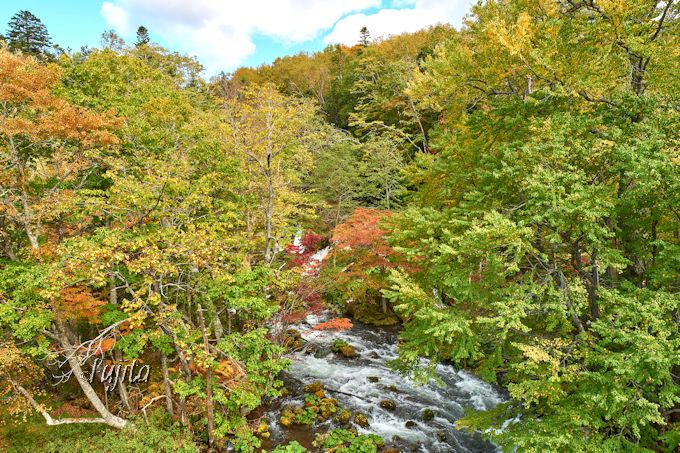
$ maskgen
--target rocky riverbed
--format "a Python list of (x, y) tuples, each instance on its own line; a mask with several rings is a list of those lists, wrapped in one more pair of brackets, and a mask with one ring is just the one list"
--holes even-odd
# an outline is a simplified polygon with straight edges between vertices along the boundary
[[(314, 451), (312, 444), (316, 434), (340, 427), (357, 430), (358, 434), (374, 434), (384, 438), (387, 447), (406, 452), (491, 452), (496, 450), (493, 445), (480, 438), (454, 429), (454, 421), (463, 416), (465, 408), (488, 409), (504, 400), (499, 391), (470, 374), (448, 365), (437, 365), (436, 372), (440, 382), (420, 385), (390, 369), (388, 363), (397, 357), (397, 328), (380, 328), (354, 323), (352, 329), (338, 332), (314, 330), (315, 325), (325, 320), (325, 315), (309, 315), (289, 333), (293, 336), (299, 335), (298, 350), (290, 355), (292, 364), (284, 378), (290, 394), (273, 403), (263, 415), (271, 433), (267, 445), (272, 446), (294, 440)], [(309, 416), (304, 409), (313, 405), (316, 416), (312, 424), (305, 425)]]

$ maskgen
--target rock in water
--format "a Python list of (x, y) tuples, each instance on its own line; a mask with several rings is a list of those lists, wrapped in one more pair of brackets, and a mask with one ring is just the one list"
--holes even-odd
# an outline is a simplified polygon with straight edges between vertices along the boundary
[(304, 392), (307, 393), (314, 393), (324, 390), (324, 385), (318, 380), (304, 386)]
[(435, 415), (433, 410), (429, 408), (427, 408), (422, 411), (421, 416), (422, 420), (426, 421), (430, 421), (434, 419)]
[(351, 419), (352, 417), (352, 413), (348, 410), (341, 410), (339, 414), (335, 417), (334, 421), (338, 424), (343, 425), (347, 425)]
[(359, 426), (365, 428), (367, 428), (369, 425), (368, 419), (366, 415), (362, 413), (357, 413), (354, 418), (354, 423)]
[(331, 346), (331, 350), (342, 355), (347, 358), (353, 358), (358, 356), (358, 354), (355, 347), (350, 345), (345, 341), (340, 339), (336, 339)]
[(296, 329), (290, 329), (285, 332), (283, 341), (283, 345), (294, 351), (301, 350), (304, 346), (304, 341), (301, 336), (301, 335)]
[(394, 401), (388, 399), (380, 401), (380, 406), (383, 408), (391, 411), (396, 409), (396, 405)]

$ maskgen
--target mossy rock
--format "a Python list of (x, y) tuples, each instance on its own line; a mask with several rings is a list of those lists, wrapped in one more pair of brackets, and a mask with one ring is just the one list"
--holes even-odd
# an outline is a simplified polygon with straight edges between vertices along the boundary
[(352, 418), (352, 413), (348, 410), (344, 409), (340, 411), (340, 412), (334, 419), (335, 423), (342, 425), (347, 425), (350, 421)]
[(380, 407), (392, 411), (396, 409), (396, 405), (394, 401), (387, 399), (380, 401)]
[(300, 334), (297, 330), (293, 329), (288, 329), (284, 335), (283, 341), (283, 345), (291, 350), (295, 351), (303, 349), (305, 345), (305, 343)]
[(425, 421), (430, 421), (434, 419), (435, 415), (433, 410), (429, 408), (425, 408), (421, 413), (421, 419)]
[(331, 345), (331, 351), (338, 353), (347, 358), (354, 358), (359, 355), (356, 351), (356, 347), (352, 346), (345, 341), (340, 339), (335, 339)]
[(369, 382), (375, 383), (379, 382), (380, 378), (381, 377), (375, 376), (369, 376), (368, 379)]
[(418, 423), (412, 420), (408, 420), (405, 424), (406, 428), (413, 429), (418, 427)]
[(287, 329), (284, 335), (287, 337), (297, 338), (301, 338), (301, 335), (299, 331), (295, 329)]
[(324, 385), (319, 381), (315, 381), (311, 383), (304, 386), (304, 392), (307, 393), (315, 393), (319, 391), (323, 391), (324, 389)]
[(315, 358), (323, 358), (327, 357), (331, 353), (330, 349), (326, 348), (314, 348), (314, 350), (313, 354)]
[(362, 413), (357, 413), (354, 418), (354, 423), (358, 426), (363, 427), (361, 428), (366, 428), (370, 425), (368, 421), (368, 419), (366, 415)]
[(440, 442), (444, 442), (446, 441), (448, 436), (447, 435), (446, 431), (438, 431), (436, 434), (437, 437)]
[(347, 346), (343, 346), (340, 350), (340, 354), (347, 358), (354, 358), (358, 356), (359, 355), (357, 352), (355, 347), (350, 345), (345, 345)]
[(289, 407), (285, 407), (281, 412), (279, 419), (279, 424), (285, 427), (289, 427), (293, 424), (295, 416), (293, 409)]

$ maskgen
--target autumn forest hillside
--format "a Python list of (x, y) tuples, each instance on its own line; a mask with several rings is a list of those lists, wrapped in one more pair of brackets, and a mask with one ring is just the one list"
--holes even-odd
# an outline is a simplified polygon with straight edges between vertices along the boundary
[[(330, 316), (315, 330), (348, 331), (354, 324), (398, 331), (398, 356), (389, 367), (415, 382), (428, 383), (440, 363), (464, 370), (504, 394), (503, 401), (486, 410), (466, 408), (454, 427), (509, 452), (674, 452), (680, 444), (680, 9), (677, 1), (553, 0), (485, 0), (476, 4), (460, 29), (443, 24), (413, 33), (374, 39), (367, 29), (357, 30), (357, 44), (279, 58), (272, 63), (207, 78), (199, 61), (156, 45), (141, 26), (135, 43), (128, 43), (111, 31), (103, 33), (101, 48), (61, 49), (38, 18), (25, 10), (12, 17), (0, 45), (0, 451), (84, 451), (399, 452), (397, 441), (375, 435), (365, 414), (348, 414), (322, 389), (305, 387), (305, 404), (282, 412), (278, 422), (312, 430), (309, 445), (299, 439), (273, 446), (264, 413), (292, 391), (286, 378), (293, 353), (304, 347), (298, 324), (311, 313)], [(92, 379), (99, 365), (113, 371), (116, 364), (130, 365), (127, 381)], [(354, 358), (351, 345), (334, 342), (338, 361)]]

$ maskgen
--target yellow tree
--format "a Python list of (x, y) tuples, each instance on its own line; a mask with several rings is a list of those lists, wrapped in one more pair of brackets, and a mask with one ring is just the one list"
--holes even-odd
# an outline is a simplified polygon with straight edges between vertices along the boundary
[(56, 65), (45, 65), (30, 57), (13, 54), (3, 49), (0, 53), (0, 160), (2, 167), (0, 174), (1, 211), (6, 223), (13, 224), (24, 231), (30, 245), (34, 250), (39, 248), (39, 239), (46, 221), (53, 220), (62, 213), (72, 188), (83, 182), (88, 175), (86, 171), (92, 164), (90, 150), (116, 143), (116, 138), (107, 131), (116, 124), (114, 119), (73, 105), (56, 96), (55, 91), (61, 72)]
[(261, 86), (249, 86), (243, 89), (240, 97), (227, 100), (224, 105), (227, 140), (232, 144), (234, 153), (242, 159), (245, 172), (249, 178), (245, 194), (257, 204), (256, 213), (247, 213), (248, 231), (254, 233), (260, 229), (264, 230), (264, 242), (263, 253), (266, 262), (271, 262), (276, 252), (277, 242), (296, 215), (305, 214), (310, 202), (300, 188), (303, 176), (312, 168), (312, 152), (320, 137), (315, 118), (315, 110), (309, 103), (286, 97), (278, 92), (272, 84)]

